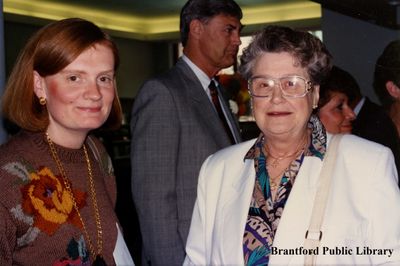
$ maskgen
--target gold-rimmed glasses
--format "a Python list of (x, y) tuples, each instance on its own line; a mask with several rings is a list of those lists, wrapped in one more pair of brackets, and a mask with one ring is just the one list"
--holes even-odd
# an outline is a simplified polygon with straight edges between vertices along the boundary
[(296, 98), (303, 97), (311, 90), (312, 86), (312, 82), (300, 76), (291, 75), (278, 78), (273, 78), (261, 76), (254, 76), (248, 80), (248, 87), (250, 95), (254, 97), (270, 97), (273, 93), (274, 87), (279, 87), (282, 93), (283, 97), (288, 98)]

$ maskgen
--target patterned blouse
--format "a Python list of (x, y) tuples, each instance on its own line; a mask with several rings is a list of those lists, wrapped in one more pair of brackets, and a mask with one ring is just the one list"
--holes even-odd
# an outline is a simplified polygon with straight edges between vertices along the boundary
[(284, 173), (280, 182), (275, 200), (273, 201), (270, 188), (269, 175), (266, 165), (267, 157), (263, 152), (264, 138), (263, 134), (261, 134), (254, 145), (245, 156), (245, 159), (253, 159), (256, 175), (256, 180), (244, 233), (243, 244), (244, 259), (246, 265), (268, 265), (270, 252), (277, 229), (286, 203), (302, 163), (305, 156), (316, 156), (322, 160), (326, 150), (326, 134), (325, 130), (317, 116), (312, 115), (307, 126), (312, 130), (310, 145), (294, 159)]

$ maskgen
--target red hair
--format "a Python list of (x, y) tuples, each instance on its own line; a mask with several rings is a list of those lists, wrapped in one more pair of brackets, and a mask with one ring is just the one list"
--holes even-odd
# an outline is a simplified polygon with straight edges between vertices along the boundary
[[(56, 74), (76, 59), (81, 53), (97, 44), (105, 45), (112, 50), (114, 57), (114, 70), (117, 70), (119, 63), (118, 49), (108, 34), (104, 32), (97, 26), (89, 21), (77, 18), (69, 18), (52, 23), (42, 28), (31, 37), (20, 54), (10, 75), (2, 101), (2, 107), (3, 115), (21, 128), (32, 131), (44, 131), (48, 127), (49, 121), (47, 109), (40, 104), (38, 99), (34, 92), (34, 71), (36, 71), (43, 77)], [(108, 128), (112, 129), (117, 128), (121, 125), (122, 117), (122, 109), (116, 92), (109, 117), (102, 128)]]

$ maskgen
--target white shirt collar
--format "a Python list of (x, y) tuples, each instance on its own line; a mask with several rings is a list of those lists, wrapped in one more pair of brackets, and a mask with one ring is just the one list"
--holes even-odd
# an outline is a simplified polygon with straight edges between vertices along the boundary
[(206, 92), (208, 91), (208, 87), (210, 83), (211, 79), (197, 66), (185, 55), (183, 53), (182, 58), (182, 60), (186, 62), (195, 74), (196, 76), (199, 80), (200, 81), (203, 88)]
[(353, 110), (356, 115), (357, 116), (361, 109), (365, 101), (365, 97), (362, 97), (362, 98), (355, 107), (354, 110)]

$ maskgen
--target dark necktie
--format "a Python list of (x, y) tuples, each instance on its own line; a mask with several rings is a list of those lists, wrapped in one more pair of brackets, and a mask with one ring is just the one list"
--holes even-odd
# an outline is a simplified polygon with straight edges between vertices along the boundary
[(225, 129), (226, 132), (230, 139), (232, 144), (236, 143), (234, 138), (231, 130), (224, 114), (220, 103), (218, 95), (218, 91), (214, 81), (212, 79), (209, 86), (209, 87), (211, 98), (219, 117), (222, 124)]

